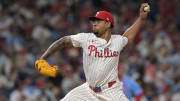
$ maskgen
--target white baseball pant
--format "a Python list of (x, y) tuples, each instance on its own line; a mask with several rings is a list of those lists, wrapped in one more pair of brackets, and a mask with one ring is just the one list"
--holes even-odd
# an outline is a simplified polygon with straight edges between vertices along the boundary
[(95, 92), (91, 89), (90, 88), (88, 83), (87, 82), (83, 84), (82, 85), (77, 87), (72, 90), (61, 100), (59, 101), (129, 101), (125, 95), (124, 94), (122, 88), (122, 83), (118, 82), (115, 83), (112, 87), (105, 89), (100, 92)]

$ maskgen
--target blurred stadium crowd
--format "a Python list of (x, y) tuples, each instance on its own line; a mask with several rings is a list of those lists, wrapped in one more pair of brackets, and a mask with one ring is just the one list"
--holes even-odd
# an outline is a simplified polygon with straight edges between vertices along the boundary
[[(50, 78), (40, 75), (35, 69), (34, 64), (35, 60), (39, 58), (52, 42), (66, 35), (75, 34), (79, 32), (91, 32), (91, 26), (87, 16), (92, 15), (99, 10), (107, 10), (113, 13), (115, 20), (115, 26), (113, 30), (113, 34), (122, 34), (135, 20), (138, 15), (139, 7), (143, 0), (1, 0), (0, 3), (0, 101), (57, 101), (73, 88), (85, 82), (85, 78), (82, 67), (82, 50), (74, 48), (73, 49), (65, 48), (59, 51), (47, 60), (51, 65), (58, 65), (62, 72), (58, 74), (56, 78)], [(180, 101), (180, 8), (180, 0), (150, 0), (151, 11), (148, 18), (148, 19), (137, 36), (133, 43), (132, 43), (121, 53), (119, 65), (120, 63), (125, 70), (125, 74), (131, 77), (138, 82), (143, 89), (143, 96), (141, 101)]]

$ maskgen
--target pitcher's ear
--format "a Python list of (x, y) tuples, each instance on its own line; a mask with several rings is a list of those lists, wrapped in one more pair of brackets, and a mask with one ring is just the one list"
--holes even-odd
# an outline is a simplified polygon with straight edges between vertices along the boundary
[(111, 24), (112, 26), (111, 22), (107, 21), (106, 22), (109, 28), (111, 28)]

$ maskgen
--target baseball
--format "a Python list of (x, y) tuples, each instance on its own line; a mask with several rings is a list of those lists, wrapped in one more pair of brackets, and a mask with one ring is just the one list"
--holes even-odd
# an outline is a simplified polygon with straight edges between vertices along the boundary
[(147, 7), (144, 7), (144, 11), (146, 12), (150, 11), (150, 7), (149, 6), (145, 6)]

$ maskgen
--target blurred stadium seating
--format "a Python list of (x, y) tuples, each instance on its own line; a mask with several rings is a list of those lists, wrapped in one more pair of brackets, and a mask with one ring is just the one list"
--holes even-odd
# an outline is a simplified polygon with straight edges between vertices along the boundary
[[(57, 64), (63, 72), (58, 74), (56, 78), (49, 78), (41, 75), (34, 69), (34, 61), (39, 58), (52, 42), (64, 36), (75, 34), (79, 32), (91, 32), (91, 26), (87, 16), (92, 15), (99, 10), (107, 10), (113, 13), (115, 20), (115, 26), (113, 30), (113, 34), (121, 34), (134, 22), (137, 17), (140, 4), (146, 0), (1, 0), (0, 3), (0, 101), (57, 101), (73, 88), (85, 82), (85, 78), (82, 67), (82, 50), (74, 48), (75, 49), (65, 48), (58, 52), (47, 60), (52, 65)], [(122, 64), (125, 69), (126, 74), (130, 76), (138, 82), (143, 89), (144, 95), (142, 101), (180, 101), (180, 24), (180, 0), (150, 0), (151, 11), (147, 20), (144, 24), (133, 43), (126, 47), (120, 56), (120, 64)]]

